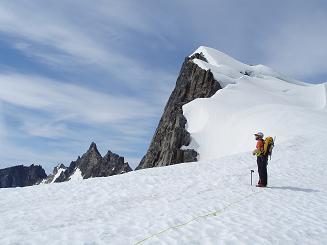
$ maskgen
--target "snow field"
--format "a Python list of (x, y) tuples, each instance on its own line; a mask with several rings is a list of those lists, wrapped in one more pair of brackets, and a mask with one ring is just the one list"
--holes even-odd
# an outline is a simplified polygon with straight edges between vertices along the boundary
[(79, 181), (83, 180), (83, 178), (81, 170), (78, 168), (76, 168), (76, 169), (69, 179), (69, 181)]
[[(269, 188), (261, 189), (250, 186), (250, 170), (256, 168), (255, 160), (249, 152), (205, 162), (189, 163), (153, 169), (147, 169), (112, 177), (90, 179), (79, 182), (71, 182), (12, 189), (1, 189), (0, 244), (156, 244), (322, 244), (327, 238), (327, 201), (326, 158), (321, 153), (325, 148), (322, 141), (298, 138), (276, 146), (273, 159), (268, 166), (268, 176)], [(221, 210), (215, 215), (197, 219), (178, 228), (170, 229), (143, 242), (139, 242), (170, 227), (183, 224), (197, 217)], [(256, 172), (253, 181), (257, 181)]]

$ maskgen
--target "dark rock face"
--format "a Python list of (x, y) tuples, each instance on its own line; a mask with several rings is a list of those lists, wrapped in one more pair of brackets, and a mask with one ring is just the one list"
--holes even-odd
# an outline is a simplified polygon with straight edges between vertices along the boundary
[(105, 177), (125, 173), (133, 170), (129, 167), (129, 164), (124, 162), (124, 157), (122, 157), (109, 151), (103, 158), (97, 148), (96, 144), (93, 141), (88, 150), (82, 157), (78, 157), (76, 161), (71, 162), (70, 166), (63, 172), (61, 174), (54, 182), (61, 182), (69, 180), (74, 173), (77, 168), (80, 169), (83, 178), (86, 179), (92, 177)]
[[(67, 169), (64, 164), (61, 164), (57, 166), (53, 169), (53, 173), (48, 176), (44, 182), (45, 184), (52, 183), (57, 174), (60, 169)], [(59, 177), (58, 175), (57, 177)]]
[(41, 166), (36, 165), (32, 165), (28, 167), (26, 166), (21, 165), (7, 168), (3, 169), (0, 170), (0, 188), (17, 187), (31, 186), (32, 185), (39, 184), (42, 180), (46, 178), (47, 176), (44, 170)]
[(185, 162), (197, 161), (197, 152), (193, 150), (182, 150), (180, 149), (182, 145), (188, 146), (190, 143), (190, 134), (185, 130), (186, 119), (183, 115), (182, 108), (183, 105), (197, 98), (208, 98), (215, 94), (221, 87), (218, 81), (215, 80), (211, 71), (207, 71), (201, 68), (193, 62), (193, 59), (200, 59), (206, 62), (208, 62), (202, 53), (198, 53), (186, 58), (183, 64), (174, 89), (166, 105), (162, 116), (146, 155), (142, 159), (139, 165), (136, 169), (140, 169), (163, 166)]

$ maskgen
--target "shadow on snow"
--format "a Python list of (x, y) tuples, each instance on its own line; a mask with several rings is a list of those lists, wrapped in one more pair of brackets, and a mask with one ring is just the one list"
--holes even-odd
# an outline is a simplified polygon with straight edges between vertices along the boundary
[(288, 186), (285, 186), (281, 187), (268, 187), (266, 188), (273, 189), (289, 190), (294, 191), (305, 192), (310, 193), (315, 192), (319, 192), (319, 190), (310, 189), (295, 187)]

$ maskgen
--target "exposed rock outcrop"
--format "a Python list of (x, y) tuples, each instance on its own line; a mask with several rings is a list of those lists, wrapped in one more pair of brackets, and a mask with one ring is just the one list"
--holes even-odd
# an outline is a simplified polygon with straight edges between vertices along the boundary
[(182, 108), (183, 105), (197, 98), (208, 98), (215, 94), (221, 87), (218, 81), (215, 80), (211, 70), (206, 71), (193, 62), (193, 59), (200, 59), (207, 62), (206, 58), (201, 53), (198, 53), (186, 58), (183, 64), (174, 89), (166, 105), (162, 116), (146, 155), (142, 159), (139, 165), (136, 169), (150, 168), (152, 167), (163, 166), (185, 162), (197, 161), (197, 152), (194, 150), (181, 150), (182, 145), (188, 146), (190, 143), (190, 135), (185, 128), (186, 120), (183, 115)]
[(65, 171), (67, 168), (64, 164), (60, 164), (53, 169), (53, 173), (48, 176), (42, 183), (48, 184), (51, 183), (55, 182), (56, 179), (60, 176), (61, 172)]
[(32, 164), (32, 165), (28, 167), (26, 166), (20, 165), (3, 169), (0, 170), (0, 188), (17, 187), (31, 186), (32, 185), (39, 184), (42, 180), (46, 178), (47, 176), (44, 170), (41, 166)]
[(103, 158), (97, 148), (96, 144), (93, 141), (87, 152), (80, 157), (75, 161), (71, 162), (70, 166), (66, 170), (62, 172), (58, 178), (56, 178), (54, 182), (60, 182), (67, 181), (70, 179), (77, 169), (79, 169), (81, 173), (83, 179), (94, 177), (105, 177), (124, 173), (128, 172), (132, 170), (127, 162), (124, 162), (124, 157), (122, 157), (109, 151)]

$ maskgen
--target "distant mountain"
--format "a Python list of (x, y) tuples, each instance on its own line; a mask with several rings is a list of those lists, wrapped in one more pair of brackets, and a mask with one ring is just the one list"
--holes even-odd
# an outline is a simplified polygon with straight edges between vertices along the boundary
[(48, 176), (42, 183), (46, 184), (53, 183), (54, 183), (56, 179), (60, 176), (61, 173), (67, 169), (64, 164), (60, 164), (53, 169), (53, 173)]
[(32, 165), (28, 167), (26, 166), (21, 165), (7, 168), (4, 169), (0, 169), (0, 188), (19, 187), (29, 186), (33, 185), (38, 184), (45, 178), (47, 177), (47, 176), (44, 170), (41, 166), (32, 164)]
[[(85, 179), (93, 177), (105, 177), (124, 173), (128, 172), (132, 170), (128, 163), (124, 162), (124, 158), (110, 151), (103, 157), (102, 157), (97, 148), (96, 144), (93, 141), (87, 152), (80, 157), (75, 161), (71, 162), (70, 166), (64, 170), (64, 166), (60, 166), (61, 171), (60, 175), (51, 181), (54, 182), (62, 182), (72, 180), (81, 179)], [(56, 175), (58, 171), (56, 168), (55, 171), (53, 175)]]
[(60, 164), (54, 168), (53, 173), (48, 176), (47, 175), (42, 167), (33, 165), (29, 167), (21, 165), (3, 169), (0, 170), (0, 188), (29, 186), (42, 183), (45, 184), (55, 183), (73, 180), (85, 179), (95, 177), (105, 177), (133, 171), (127, 162), (124, 161), (124, 157), (122, 157), (117, 154), (108, 151), (106, 155), (102, 157), (97, 148), (96, 144), (93, 141), (87, 152), (77, 159), (76, 161), (72, 161), (69, 168), (62, 164)]

